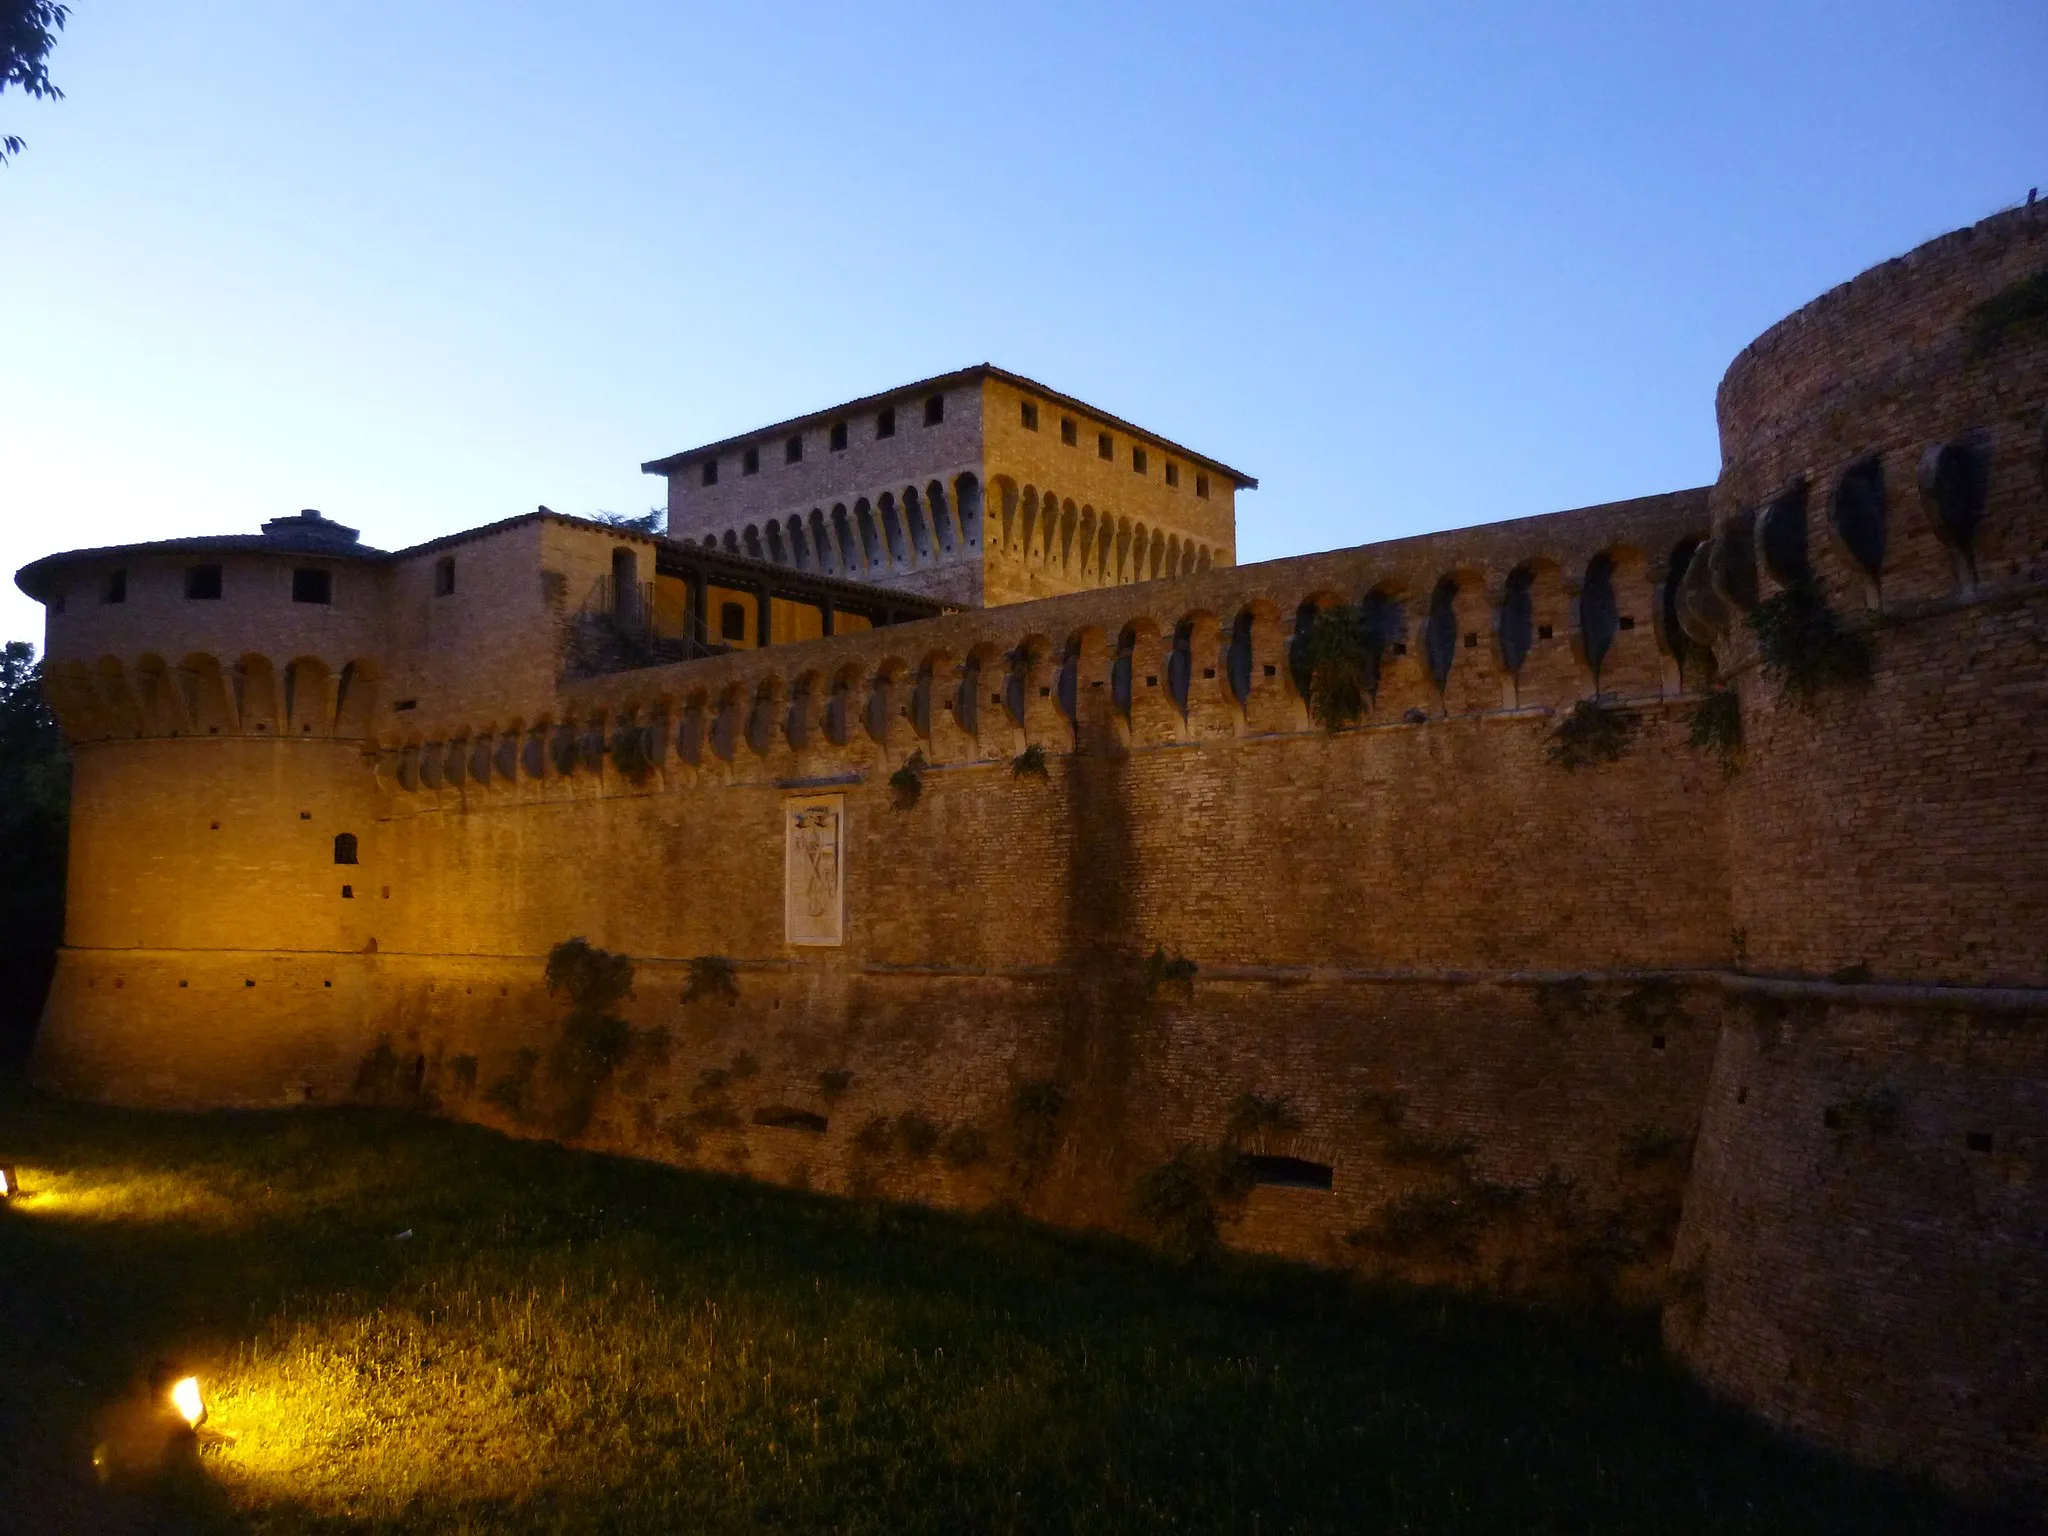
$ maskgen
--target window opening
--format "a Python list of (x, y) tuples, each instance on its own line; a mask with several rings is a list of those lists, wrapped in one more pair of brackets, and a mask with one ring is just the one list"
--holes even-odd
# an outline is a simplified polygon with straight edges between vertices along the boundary
[(737, 602), (725, 602), (720, 607), (720, 634), (723, 641), (741, 641), (745, 639), (746, 625), (745, 606)]
[(715, 458), (704, 461), (701, 467), (701, 484), (707, 487), (716, 485), (718, 481), (718, 462)]
[(321, 568), (297, 568), (292, 571), (292, 602), (325, 605), (331, 603), (332, 587), (332, 572)]
[(354, 865), (358, 863), (358, 840), (355, 834), (346, 832), (336, 834), (333, 844), (333, 862), (338, 865)]
[(759, 451), (757, 447), (749, 447), (742, 452), (742, 474), (750, 476), (758, 473), (760, 466)]
[(1195, 482), (1195, 494), (1200, 498), (1205, 499), (1209, 498), (1209, 481), (1206, 474), (1198, 473)]
[(875, 434), (877, 439), (885, 439), (893, 437), (896, 427), (895, 412), (893, 408), (886, 408), (877, 413)]
[(845, 422), (836, 422), (830, 427), (828, 441), (830, 451), (844, 451), (848, 445), (848, 428)]
[(1097, 444), (1099, 458), (1106, 460), (1113, 460), (1114, 455), (1112, 439), (1110, 433), (1099, 433)]
[(1062, 418), (1060, 426), (1060, 433), (1063, 444), (1069, 446), (1076, 446), (1078, 442), (1078, 426), (1073, 418)]
[(1178, 465), (1172, 461), (1167, 461), (1164, 465), (1164, 479), (1167, 486), (1178, 488), (1180, 481)]
[(435, 569), (433, 590), (436, 597), (452, 595), (455, 590), (455, 562), (453, 556), (438, 559)]
[(944, 395), (933, 395), (924, 402), (923, 420), (926, 427), (939, 425), (943, 422)]
[(1025, 401), (1021, 403), (1021, 424), (1026, 430), (1035, 431), (1039, 430), (1038, 408), (1035, 402)]
[(206, 564), (187, 567), (184, 574), (184, 592), (187, 600), (220, 600), (222, 593), (222, 567), (217, 564)]
[(1131, 466), (1134, 472), (1140, 474), (1147, 474), (1147, 451), (1141, 447), (1132, 447)]
[(113, 571), (108, 574), (102, 587), (102, 602), (110, 604), (125, 603), (127, 588), (127, 573), (124, 567)]
[(804, 441), (801, 434), (796, 434), (787, 439), (784, 450), (784, 458), (785, 464), (793, 464), (801, 462), (803, 458)]

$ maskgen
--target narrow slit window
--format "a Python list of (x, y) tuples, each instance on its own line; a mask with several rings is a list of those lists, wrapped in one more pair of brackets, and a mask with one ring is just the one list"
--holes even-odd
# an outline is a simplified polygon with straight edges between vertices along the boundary
[(706, 487), (715, 486), (718, 482), (718, 461), (714, 458), (703, 461), (700, 476), (701, 484)]
[(895, 411), (891, 408), (886, 408), (877, 413), (875, 434), (877, 439), (885, 439), (894, 437), (896, 427)]
[(837, 422), (830, 426), (828, 440), (830, 451), (844, 451), (848, 445), (848, 428), (845, 422)]
[(1113, 461), (1114, 455), (1113, 441), (1111, 435), (1107, 432), (1098, 434), (1097, 448), (1099, 458), (1108, 461)]
[(1025, 401), (1021, 403), (1020, 417), (1023, 428), (1035, 432), (1039, 430), (1038, 408), (1035, 402)]
[(107, 574), (101, 589), (102, 602), (110, 604), (125, 603), (127, 591), (127, 573), (125, 568), (118, 568)]
[(749, 447), (742, 452), (742, 474), (750, 476), (759, 473), (760, 463), (759, 449), (755, 447)]
[(440, 558), (436, 563), (434, 577), (434, 596), (441, 597), (452, 595), (456, 588), (456, 573), (454, 556)]
[(795, 464), (802, 461), (804, 454), (804, 442), (801, 434), (794, 434), (786, 440), (784, 451), (784, 464)]
[(943, 422), (944, 414), (944, 395), (933, 395), (924, 402), (923, 420), (926, 427), (936, 426)]

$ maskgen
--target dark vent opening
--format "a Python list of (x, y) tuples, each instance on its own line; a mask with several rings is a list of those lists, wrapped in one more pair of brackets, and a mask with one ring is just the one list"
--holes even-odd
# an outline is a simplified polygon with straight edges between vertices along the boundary
[(1980, 1153), (1989, 1153), (1993, 1151), (1994, 1141), (1991, 1133), (1982, 1131), (1966, 1133), (1966, 1144), (1969, 1150)]
[(1333, 1189), (1334, 1177), (1331, 1165), (1291, 1156), (1263, 1154), (1251, 1154), (1244, 1159), (1254, 1184), (1325, 1191)]
[(776, 1106), (757, 1109), (752, 1116), (753, 1124), (765, 1127), (799, 1131), (811, 1134), (824, 1134), (829, 1124), (827, 1117), (800, 1108)]

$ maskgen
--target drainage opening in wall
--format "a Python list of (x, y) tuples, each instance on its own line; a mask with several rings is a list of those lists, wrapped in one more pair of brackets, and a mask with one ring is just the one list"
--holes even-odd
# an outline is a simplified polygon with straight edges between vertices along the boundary
[(254, 979), (245, 979), (245, 988), (253, 988), (255, 985)]
[(829, 1123), (826, 1117), (798, 1108), (777, 1106), (758, 1109), (753, 1114), (753, 1123), (760, 1126), (801, 1131), (812, 1134), (824, 1134)]
[(1651, 1043), (1653, 1049), (1660, 1051), (1665, 1050), (1667, 1046), (1667, 1037), (1661, 1034), (1652, 1036)]
[(1970, 1151), (1982, 1153), (1989, 1153), (1993, 1151), (1993, 1135), (1988, 1132), (1979, 1131), (1966, 1133), (1966, 1145)]
[(1254, 1184), (1327, 1191), (1333, 1189), (1333, 1169), (1330, 1165), (1290, 1156), (1259, 1154), (1250, 1154), (1244, 1159)]

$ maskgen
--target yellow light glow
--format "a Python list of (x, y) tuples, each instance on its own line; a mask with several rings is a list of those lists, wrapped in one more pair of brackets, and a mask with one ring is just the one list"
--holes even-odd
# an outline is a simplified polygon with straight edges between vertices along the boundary
[(206, 1409), (202, 1400), (197, 1377), (188, 1376), (176, 1382), (171, 1389), (171, 1402), (191, 1427), (197, 1428), (206, 1416)]
[(16, 1191), (14, 1172), (11, 1166), (0, 1164), (0, 1198), (10, 1198)]

